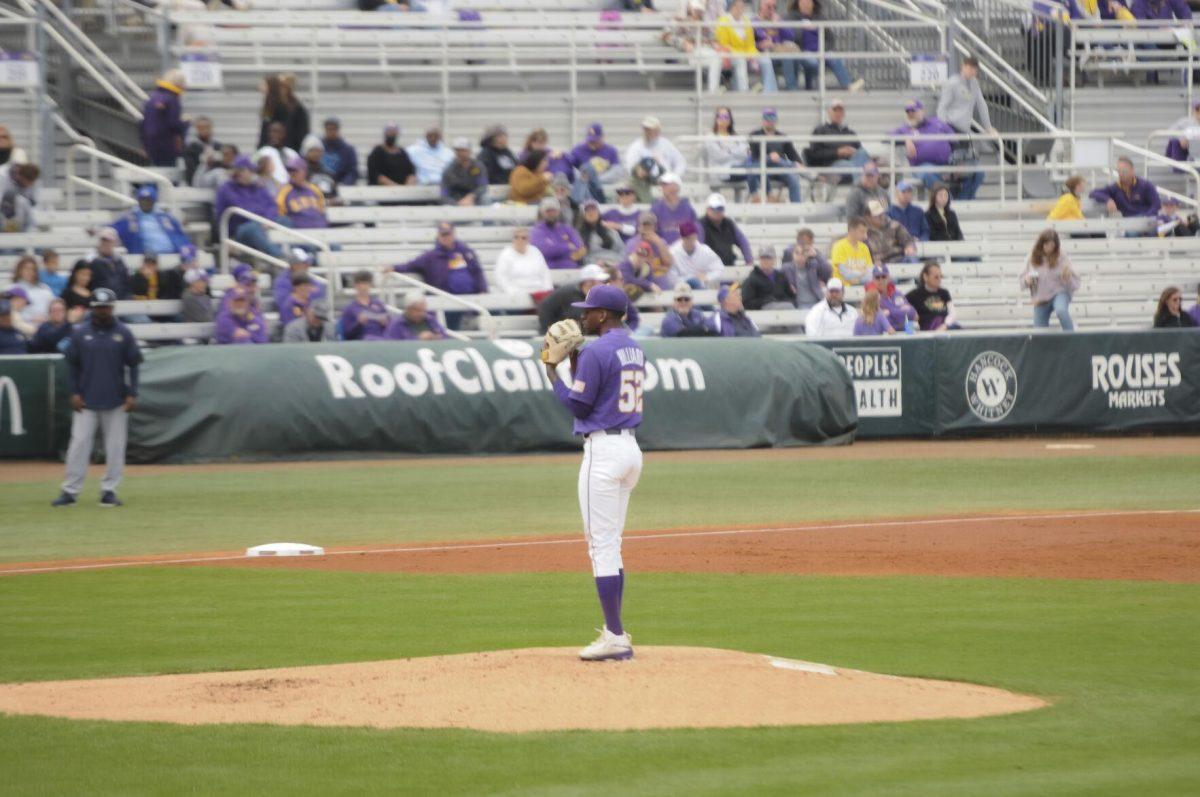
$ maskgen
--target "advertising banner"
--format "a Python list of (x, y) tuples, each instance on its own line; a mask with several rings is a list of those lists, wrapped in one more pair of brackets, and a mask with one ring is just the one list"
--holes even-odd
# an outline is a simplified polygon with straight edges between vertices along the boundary
[(65, 370), (60, 355), (25, 355), (21, 356), (0, 356), (0, 457), (9, 458), (48, 457), (57, 455), (58, 451), (65, 448), (70, 423), (69, 408), (66, 398)]

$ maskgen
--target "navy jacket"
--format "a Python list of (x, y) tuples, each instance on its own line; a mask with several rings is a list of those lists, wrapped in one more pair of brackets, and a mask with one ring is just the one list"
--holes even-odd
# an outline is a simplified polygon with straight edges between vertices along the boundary
[(89, 318), (73, 327), (65, 355), (72, 395), (81, 395), (86, 408), (94, 410), (109, 410), (121, 406), (127, 396), (137, 396), (138, 368), (143, 358), (133, 334), (126, 325), (116, 321), (109, 327), (99, 327)]
[(24, 354), (28, 353), (28, 340), (26, 336), (14, 328), (4, 328), (0, 330), (0, 355), (11, 355)]
[(92, 273), (91, 281), (88, 287), (93, 291), (99, 288), (107, 288), (114, 291), (118, 299), (130, 299), (130, 277), (128, 269), (122, 258), (114, 254), (110, 259), (97, 254), (89, 263)]

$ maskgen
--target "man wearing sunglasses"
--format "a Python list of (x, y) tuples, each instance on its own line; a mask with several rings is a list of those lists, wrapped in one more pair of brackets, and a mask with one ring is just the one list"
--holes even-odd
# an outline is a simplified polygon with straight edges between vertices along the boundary
[(661, 337), (706, 337), (715, 335), (704, 314), (694, 306), (692, 287), (686, 282), (680, 282), (674, 289), (674, 305), (666, 314), (661, 324), (660, 333)]

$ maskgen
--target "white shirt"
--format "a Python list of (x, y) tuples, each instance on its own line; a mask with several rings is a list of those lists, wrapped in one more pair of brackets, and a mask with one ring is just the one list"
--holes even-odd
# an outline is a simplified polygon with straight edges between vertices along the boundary
[(24, 320), (32, 322), (36, 320), (39, 323), (47, 318), (49, 305), (55, 296), (49, 287), (41, 283), (16, 282), (12, 285), (21, 287), (28, 294), (28, 303), (21, 313)]
[(669, 250), (674, 262), (669, 273), (672, 281), (682, 281), (693, 278), (699, 279), (706, 284), (719, 281), (724, 272), (724, 265), (719, 256), (707, 245), (697, 242), (692, 253), (687, 253), (682, 239), (670, 246)]
[(672, 172), (682, 178), (687, 168), (686, 162), (682, 154), (668, 139), (660, 135), (649, 145), (643, 137), (639, 137), (629, 145), (625, 154), (624, 163), (626, 170), (632, 173), (635, 166), (645, 158), (652, 158), (661, 164), (665, 172)]
[(289, 180), (285, 162), (299, 157), (295, 151), (285, 146), (282, 150), (282, 158), (279, 149), (265, 145), (254, 153), (253, 159), (256, 166), (265, 157), (270, 158), (272, 162), (272, 171), (269, 178), (278, 185), (286, 184)]
[(520, 254), (510, 245), (504, 248), (499, 256), (494, 273), (494, 279), (501, 292), (510, 293), (530, 293), (553, 290), (553, 283), (543, 254), (530, 243), (524, 254)]
[(708, 165), (714, 171), (710, 173), (710, 180), (729, 180), (734, 176), (729, 172), (732, 168), (745, 166), (750, 153), (746, 139), (734, 136), (721, 136), (705, 142), (704, 149)]
[(806, 318), (805, 327), (807, 336), (832, 338), (837, 337), (852, 337), (854, 332), (854, 324), (858, 317), (858, 311), (853, 307), (844, 303), (838, 310), (834, 310), (829, 304), (827, 299), (814, 305), (810, 310)]

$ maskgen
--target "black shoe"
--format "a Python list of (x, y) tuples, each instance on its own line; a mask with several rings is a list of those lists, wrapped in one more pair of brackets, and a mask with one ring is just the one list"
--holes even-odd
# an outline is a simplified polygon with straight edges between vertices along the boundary
[(52, 503), (51, 506), (56, 508), (61, 507), (74, 506), (77, 502), (76, 497), (66, 492), (62, 492)]
[(123, 505), (114, 492), (110, 491), (106, 491), (101, 494), (99, 503), (101, 507), (118, 507)]

